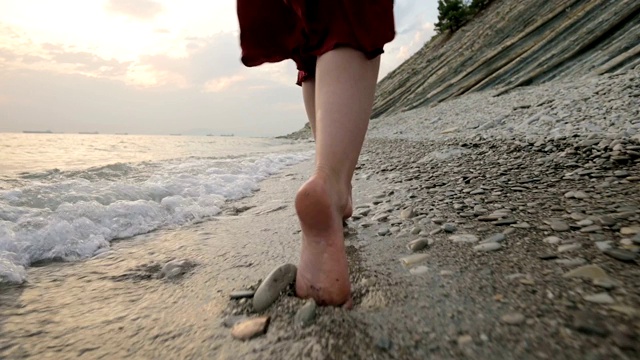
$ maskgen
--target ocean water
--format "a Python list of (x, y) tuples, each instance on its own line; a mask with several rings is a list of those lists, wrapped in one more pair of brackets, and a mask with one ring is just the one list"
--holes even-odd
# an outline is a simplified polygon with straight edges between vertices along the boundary
[(162, 228), (183, 226), (217, 216), (226, 202), (246, 197), (259, 189), (259, 182), (288, 166), (310, 159), (313, 147), (308, 143), (273, 139), (223, 137), (52, 134), (0, 134), (0, 282), (20, 283), (26, 281), (26, 267), (36, 262), (48, 260), (74, 261), (95, 256), (108, 250), (111, 240), (130, 237)]

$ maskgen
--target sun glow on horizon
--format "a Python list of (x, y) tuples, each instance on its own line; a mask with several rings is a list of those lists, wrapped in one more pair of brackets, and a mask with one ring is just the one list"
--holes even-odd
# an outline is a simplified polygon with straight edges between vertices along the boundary
[[(223, 32), (237, 32), (237, 20), (228, 14), (235, 9), (235, 0), (203, 2), (193, 0), (104, 0), (100, 1), (70, 0), (51, 1), (21, 0), (17, 1), (2, 1), (0, 5), (0, 62), (4, 67), (55, 71), (63, 73), (77, 73), (88, 76), (118, 79), (131, 84), (146, 85), (162, 84), (165, 80), (141, 60), (146, 56), (159, 55), (179, 59), (189, 55), (189, 45), (195, 39)], [(145, 12), (153, 4), (154, 13)], [(139, 3), (138, 8), (125, 5)]]

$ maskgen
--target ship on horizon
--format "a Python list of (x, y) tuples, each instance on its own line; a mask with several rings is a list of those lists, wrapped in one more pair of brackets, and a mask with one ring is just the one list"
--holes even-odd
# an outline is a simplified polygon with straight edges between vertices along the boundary
[(99, 134), (99, 132), (95, 131), (93, 132), (80, 132), (77, 134), (90, 134), (94, 135), (95, 134)]
[(24, 130), (21, 132), (25, 133), (30, 134), (50, 134), (54, 133), (50, 130)]

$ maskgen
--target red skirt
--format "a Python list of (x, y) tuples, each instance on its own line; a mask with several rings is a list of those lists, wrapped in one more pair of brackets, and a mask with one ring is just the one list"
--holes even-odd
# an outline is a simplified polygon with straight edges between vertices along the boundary
[(393, 0), (237, 0), (237, 10), (240, 27), (240, 40), (242, 51), (241, 63), (250, 67), (290, 59), (294, 60), (299, 71), (297, 84), (314, 76), (317, 57), (338, 47), (349, 47), (363, 52), (370, 60), (383, 53), (383, 46), (394, 38), (395, 32), (393, 9)]

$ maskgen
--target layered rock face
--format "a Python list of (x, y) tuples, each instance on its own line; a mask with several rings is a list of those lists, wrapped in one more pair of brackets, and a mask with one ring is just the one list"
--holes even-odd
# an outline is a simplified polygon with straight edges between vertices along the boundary
[(555, 79), (596, 75), (628, 70), (640, 65), (640, 1), (634, 0), (520, 0), (496, 0), (472, 21), (452, 35), (443, 34), (435, 37), (413, 56), (383, 79), (378, 85), (372, 118), (435, 104), (463, 94), (485, 90), (493, 90), (496, 97), (517, 87), (544, 83)]

